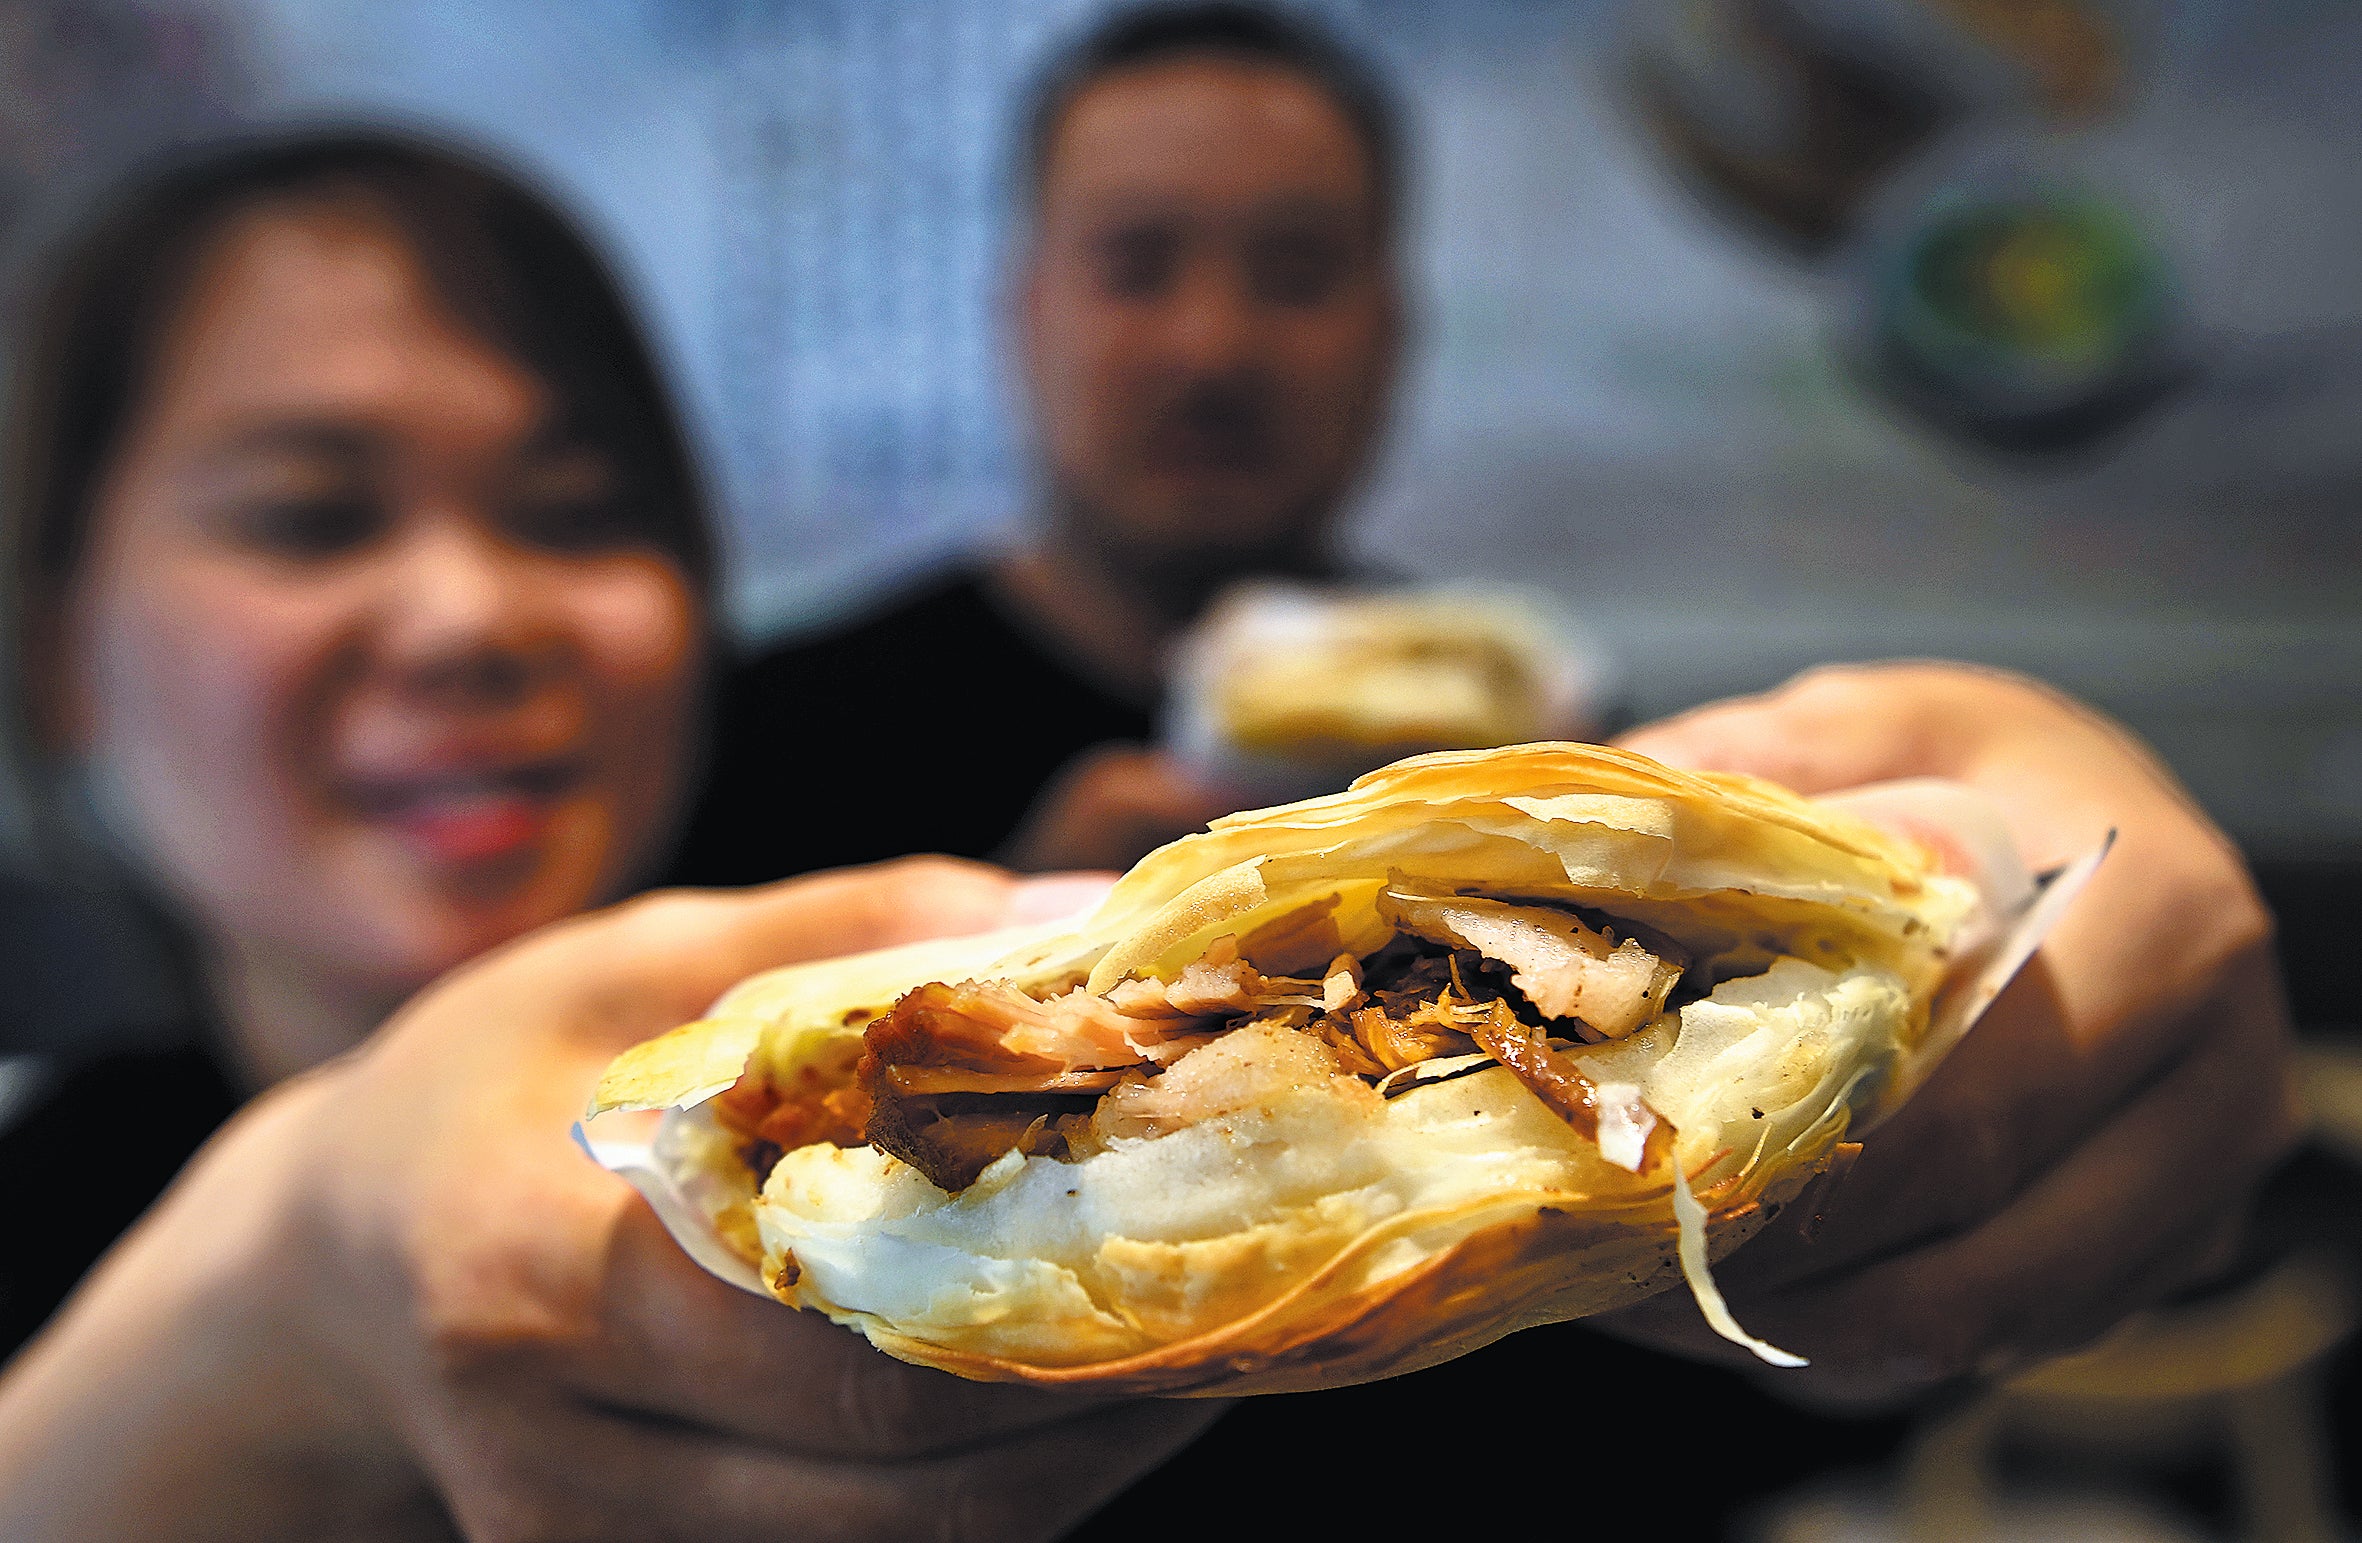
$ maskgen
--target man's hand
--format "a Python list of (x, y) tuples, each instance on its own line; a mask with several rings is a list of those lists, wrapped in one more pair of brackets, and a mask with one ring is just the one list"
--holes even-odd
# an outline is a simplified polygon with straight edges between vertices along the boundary
[(1242, 806), (1240, 798), (1195, 776), (1166, 753), (1138, 746), (1111, 743), (1080, 753), (1054, 777), (999, 855), (1015, 869), (1038, 872), (1086, 869), (1124, 871), (1146, 853)]
[[(1756, 772), (1811, 794), (1906, 776), (1946, 776), (1983, 790), (2000, 805), (2029, 867), (2038, 872), (2086, 852), (2113, 827), (2117, 845), (2039, 953), (1922, 1090), (1867, 1141), (1853, 1169), (1799, 1205), (1824, 1217), (1808, 1242), (1800, 1225), (1778, 1220), (1716, 1271), (1744, 1326), (1814, 1363), (1774, 1384), (1836, 1398), (1881, 1398), (2074, 1347), (2183, 1283), (2233, 1242), (2251, 1188), (2296, 1132), (2289, 1029), (2264, 909), (2236, 853), (2156, 760), (2122, 729), (2059, 694), (2019, 678), (1960, 666), (1895, 665), (1817, 670), (1766, 696), (1711, 706), (1627, 736), (1629, 747), (1677, 765)], [(1684, 1294), (1670, 1293), (1603, 1322), (1612, 1331), (1699, 1356), (1744, 1360), (1711, 1336)]]
[(976, 1384), (890, 1360), (844, 1329), (714, 1281), (680, 1252), (632, 1190), (590, 1163), (568, 1137), (597, 1073), (617, 1050), (696, 1015), (736, 979), (768, 965), (1065, 912), (1087, 897), (1065, 880), (1025, 884), (980, 866), (921, 860), (815, 877), (741, 895), (663, 894), (547, 930), (471, 966), (423, 994), (359, 1054), (265, 1099), (217, 1140), (0, 1390), (0, 1530), (12, 1537), (446, 1537), (453, 1523), (469, 1539), (1013, 1539), (1054, 1535), (1187, 1440), (1217, 1412), (1206, 1404), (1112, 1404)]

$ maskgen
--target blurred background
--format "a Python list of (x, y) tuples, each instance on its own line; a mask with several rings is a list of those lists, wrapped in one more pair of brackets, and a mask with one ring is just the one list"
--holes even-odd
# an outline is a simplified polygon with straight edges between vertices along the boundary
[[(1780, 5), (1368, 1), (1319, 6), (1394, 70), (1415, 113), (1415, 350), (1391, 445), (1356, 529), (1369, 556), (1425, 575), (1521, 577), (1558, 591), (1612, 647), (1639, 716), (1762, 685), (1821, 660), (1925, 652), (2019, 666), (2128, 718), (2258, 857), (2362, 855), (2362, 122), (2362, 14), (2332, 0), (2016, 5), (1954, 0), (1796, 0)], [(0, 3), (0, 219), (21, 239), (52, 194), (163, 138), (223, 123), (352, 113), (452, 129), (544, 176), (627, 267), (688, 397), (731, 520), (736, 616), (764, 636), (846, 610), (894, 576), (1009, 529), (1029, 501), (1000, 323), (1009, 115), (1028, 66), (1091, 6), (998, 0), (812, 4), (62, 3)], [(2020, 294), (1965, 294), (1944, 242), (2018, 241)]]
[[(1832, 660), (1928, 653), (2023, 668), (2102, 705), (2152, 741), (2253, 858), (2278, 909), (2329, 1149), (2362, 1153), (2362, 1059), (2329, 1030), (2357, 1019), (2342, 991), (2362, 871), (2362, 9), (2336, 0), (1453, 0), (1340, 0), (1312, 5), (1392, 71), (1412, 112), (1413, 347), (1392, 436), (1351, 528), (1371, 566), (1448, 580), (1514, 579), (1555, 593), (1611, 653), (1626, 715), (1650, 718)], [(904, 577), (1019, 530), (1036, 501), (1007, 354), (1004, 253), (1017, 93), (1046, 47), (1099, 8), (1082, 0), (837, 0), (821, 3), (0, 0), (0, 287), (73, 196), (152, 148), (240, 125), (357, 116), (457, 134), (541, 178), (620, 262), (682, 392), (729, 524), (732, 618), (749, 639), (777, 638), (851, 612)], [(2236, 1455), (2212, 1493), (2227, 1516), (2242, 1462), (2322, 1437), (2270, 1435), (2353, 1325), (2348, 1287), (2280, 1277), (2248, 1307), (2280, 1358), (2236, 1374), (2207, 1359), (2211, 1320), (2131, 1363), (2196, 1367), (2166, 1402)], [(1898, 1490), (1924, 1537), (1972, 1534), (1957, 1509), (2013, 1431), (2127, 1424), (2126, 1369), (2102, 1359), (1923, 1429)], [(2350, 1168), (2311, 1167), (2276, 1202), (2307, 1237), (2357, 1215)], [(1765, 1536), (1884, 1536), (1877, 1518), (1841, 1493), (1767, 1515)], [(2306, 1518), (2334, 1452), (2246, 1480)], [(82, 933), (43, 910), (0, 935), (0, 949), (56, 960)], [(2343, 1431), (2362, 1428), (2350, 1355), (2335, 1394)], [(2057, 1536), (2167, 1536), (2114, 1517)], [(2254, 1536), (2329, 1536), (2279, 1523), (2249, 1518)]]

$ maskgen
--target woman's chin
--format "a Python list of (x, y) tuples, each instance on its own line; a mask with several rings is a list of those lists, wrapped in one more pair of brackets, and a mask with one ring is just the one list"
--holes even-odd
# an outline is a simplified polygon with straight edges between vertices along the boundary
[(320, 967), (404, 996), (489, 950), (602, 903), (615, 895), (621, 858), (608, 835), (615, 825), (607, 810), (562, 802), (540, 838), (470, 853), (434, 851), (366, 821), (347, 825), (300, 866), (327, 880), (325, 884), (279, 886), (264, 930), (315, 959)]
[(372, 907), (380, 924), (356, 929), (377, 936), (372, 952), (390, 975), (414, 990), (486, 952), (533, 931), (585, 911), (605, 898), (595, 876), (537, 863), (505, 875), (471, 872), (460, 882), (416, 886), (400, 901), (382, 894)]

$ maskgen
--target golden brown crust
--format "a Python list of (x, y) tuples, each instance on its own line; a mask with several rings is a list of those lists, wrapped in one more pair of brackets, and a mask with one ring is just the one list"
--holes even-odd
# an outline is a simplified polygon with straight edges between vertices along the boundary
[[(1119, 1396), (1223, 1397), (1317, 1390), (1376, 1380), (1448, 1361), (1524, 1328), (1586, 1317), (1632, 1305), (1680, 1283), (1675, 1227), (1669, 1215), (1586, 1212), (1579, 1196), (1530, 1204), (1377, 1286), (1347, 1293), (1332, 1289), (1384, 1237), (1366, 1239), (1262, 1311), (1119, 1360), (1057, 1366), (955, 1349), (861, 1322), (872, 1343), (900, 1359), (970, 1378)], [(1709, 1212), (1712, 1254), (1724, 1257), (1781, 1212), (1827, 1165), (1827, 1153), (1785, 1170), (1767, 1193)]]

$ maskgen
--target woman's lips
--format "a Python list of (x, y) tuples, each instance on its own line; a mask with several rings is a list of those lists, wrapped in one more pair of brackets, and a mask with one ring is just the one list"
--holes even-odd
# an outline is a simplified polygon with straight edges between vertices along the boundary
[(355, 789), (363, 817), (391, 831), (403, 844), (437, 866), (470, 867), (511, 858), (542, 840), (552, 826), (560, 799), (578, 779), (573, 770), (556, 764), (489, 771), (442, 773), (424, 777), (375, 781)]

